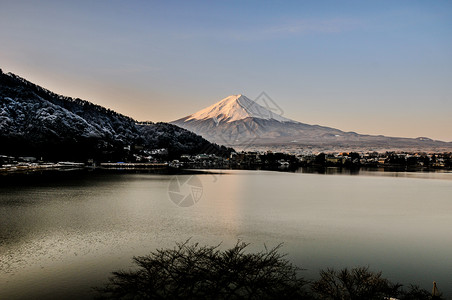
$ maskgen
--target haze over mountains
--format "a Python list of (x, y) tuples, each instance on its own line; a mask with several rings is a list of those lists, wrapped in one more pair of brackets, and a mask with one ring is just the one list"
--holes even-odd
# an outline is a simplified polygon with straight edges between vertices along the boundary
[(334, 128), (316, 125), (310, 125), (286, 118), (276, 113), (269, 107), (265, 107), (241, 94), (229, 96), (210, 106), (186, 117), (170, 122), (171, 123), (194, 132), (215, 143), (238, 148), (273, 147), (305, 147), (336, 148), (360, 150), (395, 150), (448, 151), (452, 150), (452, 143), (434, 140), (424, 137), (414, 138), (406, 138), (368, 135), (342, 131)]

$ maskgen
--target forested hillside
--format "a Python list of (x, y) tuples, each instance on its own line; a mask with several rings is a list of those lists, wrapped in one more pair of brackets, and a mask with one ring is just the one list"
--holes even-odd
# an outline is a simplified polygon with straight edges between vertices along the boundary
[(63, 159), (82, 160), (93, 158), (99, 160), (116, 160), (127, 159), (135, 149), (148, 150), (166, 148), (170, 157), (176, 157), (183, 153), (194, 154), (207, 150), (212, 153), (223, 153), (228, 149), (210, 143), (201, 137), (189, 131), (167, 123), (138, 123), (133, 119), (106, 108), (81, 99), (68, 97), (56, 94), (11, 73), (4, 74), (0, 69), (0, 154), (9, 155), (23, 155), (41, 157), (46, 160), (59, 160)]

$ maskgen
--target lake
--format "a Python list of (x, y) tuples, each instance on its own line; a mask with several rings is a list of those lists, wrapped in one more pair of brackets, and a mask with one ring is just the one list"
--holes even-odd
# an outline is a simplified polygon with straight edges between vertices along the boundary
[(356, 174), (344, 174), (332, 169), (325, 174), (293, 173), (266, 171), (223, 171), (219, 174), (181, 175), (175, 176), (144, 173), (130, 173), (116, 174), (91, 172), (70, 176), (44, 177), (24, 183), (17, 183), (0, 187), (0, 299), (55, 298), (76, 299), (93, 297), (92, 287), (104, 284), (112, 271), (132, 267), (131, 258), (135, 255), (144, 255), (158, 248), (175, 246), (175, 242), (193, 241), (211, 245), (221, 244), (221, 248), (230, 247), (240, 240), (250, 243), (249, 250), (258, 251), (284, 243), (282, 250), (293, 263), (305, 269), (302, 273), (305, 278), (315, 278), (320, 269), (330, 267), (370, 266), (371, 270), (381, 270), (388, 279), (406, 284), (415, 283), (431, 291), (433, 280), (447, 297), (452, 297), (452, 173), (360, 172)]

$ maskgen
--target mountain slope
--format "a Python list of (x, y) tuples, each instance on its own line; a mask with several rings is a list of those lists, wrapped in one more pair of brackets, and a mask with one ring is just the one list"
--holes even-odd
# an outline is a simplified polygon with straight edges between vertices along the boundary
[(170, 155), (177, 155), (183, 153), (198, 153), (204, 149), (209, 149), (213, 152), (221, 152), (223, 149), (188, 131), (170, 124), (149, 122), (141, 125), (131, 118), (120, 114), (108, 109), (77, 98), (76, 99), (59, 95), (47, 90), (11, 73), (5, 74), (0, 70), (0, 154), (37, 156), (46, 159), (71, 159), (82, 160), (88, 158), (96, 158), (102, 160), (111, 160), (122, 159), (128, 154), (124, 147), (138, 145), (147, 149), (168, 148)]
[(196, 120), (200, 120), (215, 119), (219, 122), (225, 122), (227, 123), (248, 118), (257, 118), (269, 120), (272, 119), (282, 122), (295, 122), (276, 114), (265, 108), (243, 95), (232, 95), (225, 98), (217, 103), (189, 116), (185, 121)]
[(234, 95), (223, 99), (215, 104), (186, 117), (176, 120), (171, 123), (194, 132), (213, 142), (233, 147), (244, 148), (256, 146), (282, 146), (331, 148), (354, 149), (385, 150), (389, 149), (400, 150), (425, 150), (448, 151), (452, 150), (452, 143), (437, 141), (426, 138), (413, 139), (381, 136), (363, 135), (352, 132), (345, 132), (338, 129), (316, 125), (310, 125), (288, 119), (277, 114), (242, 95)]

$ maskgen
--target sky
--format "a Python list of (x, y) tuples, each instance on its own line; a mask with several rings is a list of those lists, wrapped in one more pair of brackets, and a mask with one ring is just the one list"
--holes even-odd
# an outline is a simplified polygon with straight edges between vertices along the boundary
[(407, 137), (423, 136), (452, 142), (452, 1), (402, 1), (221, 1), (40, 1), (0, 0), (0, 68), (5, 72), (11, 72), (60, 94), (81, 98), (112, 109), (141, 121), (171, 121), (193, 113), (233, 94), (243, 94), (253, 100), (264, 90), (283, 111), (283, 116), (308, 124), (317, 124), (360, 133)]

